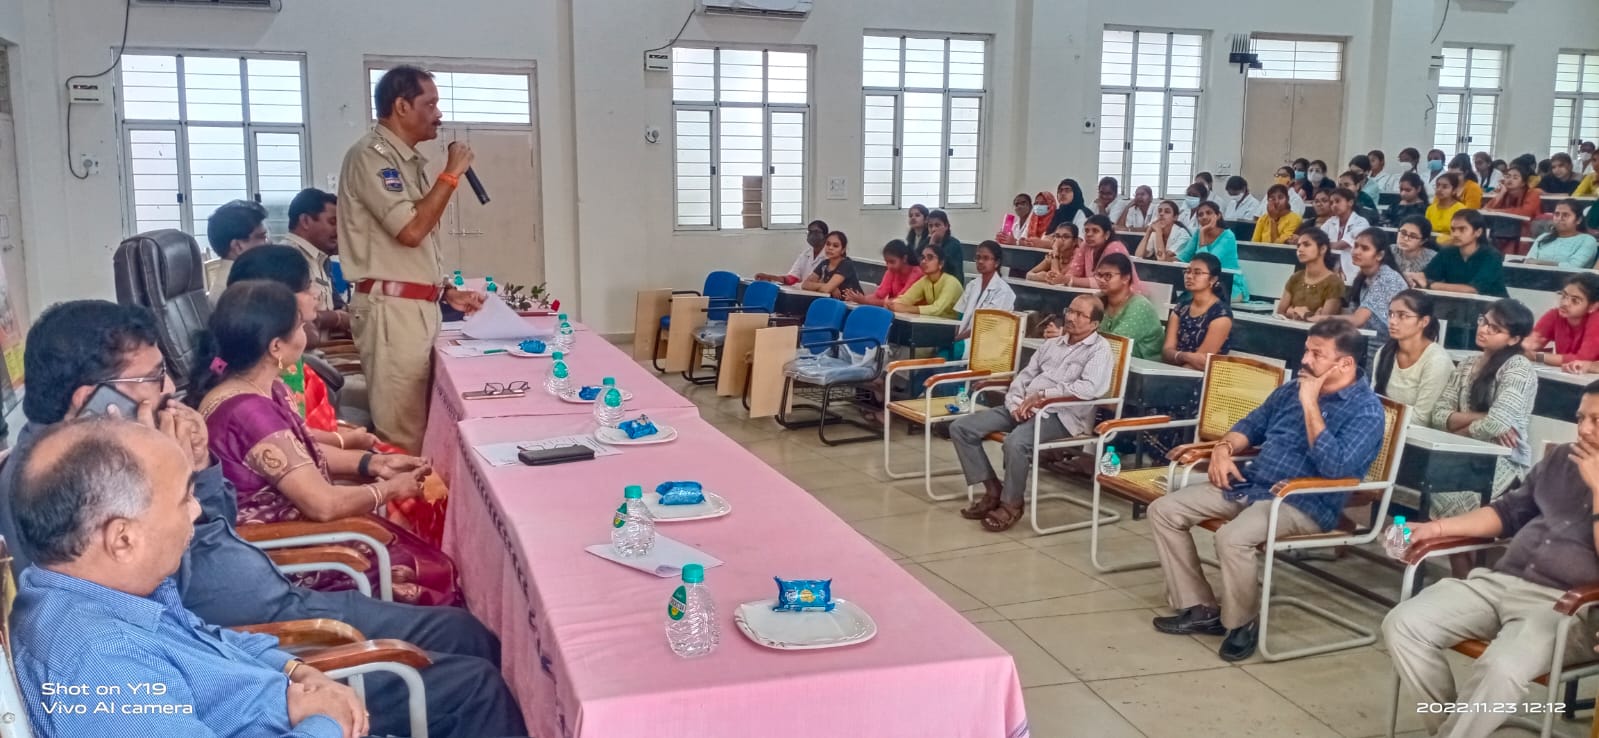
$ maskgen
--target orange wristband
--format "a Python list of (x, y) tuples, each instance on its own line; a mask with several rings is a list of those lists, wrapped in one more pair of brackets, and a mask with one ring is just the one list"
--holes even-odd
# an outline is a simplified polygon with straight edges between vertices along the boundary
[(442, 173), (437, 176), (437, 181), (447, 184), (453, 188), (457, 188), (459, 185), (459, 176), (447, 173)]

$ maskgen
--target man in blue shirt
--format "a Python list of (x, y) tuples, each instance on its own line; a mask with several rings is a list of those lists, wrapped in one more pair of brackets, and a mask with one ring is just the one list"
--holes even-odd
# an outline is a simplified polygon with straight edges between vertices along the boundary
[[(1359, 332), (1345, 320), (1333, 319), (1311, 325), (1299, 377), (1274, 391), (1262, 405), (1236, 424), (1212, 450), (1206, 481), (1176, 490), (1151, 504), (1148, 511), (1170, 603), (1177, 615), (1155, 618), (1154, 627), (1163, 633), (1227, 635), (1218, 652), (1225, 661), (1241, 661), (1254, 653), (1257, 644), (1260, 589), (1256, 579), (1257, 547), (1266, 540), (1274, 485), (1300, 477), (1363, 478), (1380, 450), (1385, 428), (1383, 406), (1356, 363), (1364, 347)], [(1348, 493), (1291, 495), (1279, 510), (1278, 537), (1328, 531), (1335, 526), (1347, 501)], [(1230, 520), (1214, 534), (1223, 590), (1219, 603), (1204, 575), (1190, 528), (1209, 519)], [(1233, 459), (1235, 453), (1258, 447), (1258, 456), (1241, 465)], [(1172, 451), (1174, 459), (1189, 448), (1180, 446)]]
[(368, 733), (366, 711), (356, 693), (278, 649), (276, 637), (228, 631), (205, 624), (183, 607), (173, 578), (183, 559), (200, 507), (194, 497), (190, 454), (168, 435), (136, 423), (97, 417), (55, 426), (24, 452), (13, 509), (22, 545), (34, 555), (35, 564), (20, 575), (12, 620), (15, 667), (31, 721), (43, 736), (303, 736), (307, 738), (347, 738)]

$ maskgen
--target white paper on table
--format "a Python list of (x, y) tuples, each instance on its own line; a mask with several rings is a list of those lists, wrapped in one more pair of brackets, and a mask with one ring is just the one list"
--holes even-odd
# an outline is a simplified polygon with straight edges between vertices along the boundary
[(573, 446), (584, 446), (594, 450), (596, 457), (618, 455), (620, 451), (600, 443), (590, 436), (572, 435), (529, 441), (482, 444), (473, 447), (492, 467), (508, 466), (520, 463), (518, 456), (521, 450), (544, 450), (554, 448)]
[(638, 557), (624, 558), (617, 555), (611, 543), (598, 544), (586, 547), (586, 551), (602, 558), (664, 578), (680, 576), (683, 566), (692, 563), (697, 563), (708, 569), (721, 565), (723, 562), (688, 545), (657, 533), (654, 545), (649, 553)]
[(458, 321), (446, 321), (441, 323), (440, 333), (447, 332), (458, 332), (462, 331), (465, 324), (464, 320)]
[[(445, 355), (455, 358), (471, 358), (502, 354), (510, 351), (517, 344), (502, 345), (506, 342), (463, 342), (456, 344), (444, 345), (441, 350)], [(491, 349), (495, 354), (490, 354)]]
[(490, 292), (480, 310), (464, 319), (462, 327), (463, 333), (471, 338), (484, 339), (502, 339), (525, 338), (534, 335), (534, 329), (497, 295)]

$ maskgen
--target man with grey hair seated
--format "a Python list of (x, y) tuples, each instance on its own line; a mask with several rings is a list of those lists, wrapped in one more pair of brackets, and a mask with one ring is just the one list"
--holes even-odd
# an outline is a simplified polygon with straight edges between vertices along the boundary
[[(64, 423), (45, 432), (21, 457), (21, 481), (12, 504), (22, 545), (36, 563), (21, 573), (12, 621), (16, 671), (32, 722), (43, 735), (241, 735), (345, 738), (367, 734), (368, 718), (357, 693), (279, 649), (275, 637), (229, 631), (206, 624), (182, 606), (175, 579), (201, 508), (194, 495), (190, 454), (168, 435), (136, 423), (102, 418)], [(121, 694), (109, 697), (103, 689), (114, 685)]]

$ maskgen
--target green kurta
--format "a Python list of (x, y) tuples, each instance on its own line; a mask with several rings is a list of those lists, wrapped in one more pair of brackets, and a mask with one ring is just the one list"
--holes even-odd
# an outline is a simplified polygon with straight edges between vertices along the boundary
[(1100, 326), (1102, 331), (1132, 339), (1132, 356), (1143, 359), (1160, 360), (1165, 334), (1156, 309), (1148, 299), (1136, 293), (1115, 315), (1107, 312)]

